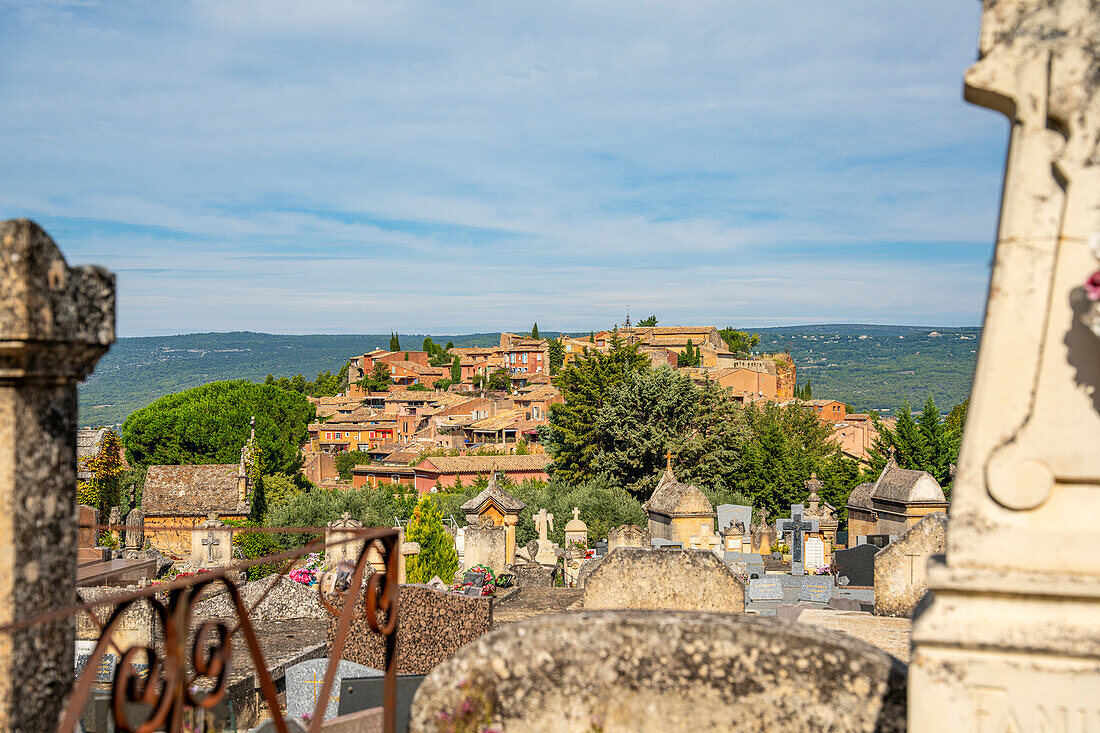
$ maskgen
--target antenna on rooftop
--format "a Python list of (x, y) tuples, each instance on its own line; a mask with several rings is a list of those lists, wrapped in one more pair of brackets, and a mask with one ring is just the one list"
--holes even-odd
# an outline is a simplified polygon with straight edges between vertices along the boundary
[(631, 328), (631, 323), (629, 313), (630, 304), (626, 304), (626, 318), (624, 323), (624, 327), (628, 329)]

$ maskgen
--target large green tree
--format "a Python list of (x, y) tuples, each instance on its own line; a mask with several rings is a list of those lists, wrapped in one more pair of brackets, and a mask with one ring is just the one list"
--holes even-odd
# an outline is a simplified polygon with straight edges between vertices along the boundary
[(952, 482), (951, 465), (957, 461), (966, 406), (956, 406), (949, 415), (947, 420), (942, 420), (933, 397), (929, 396), (919, 417), (915, 418), (908, 403), (902, 404), (893, 428), (876, 419), (874, 424), (879, 434), (870, 451), (870, 465), (866, 477), (872, 479), (880, 473), (893, 449), (897, 464), (903, 468), (927, 471), (948, 491)]
[(750, 405), (744, 409), (750, 436), (743, 446), (737, 480), (740, 491), (753, 498), (753, 505), (758, 508), (766, 507), (774, 516), (789, 510), (790, 504), (804, 502), (808, 494), (804, 484), (815, 471), (823, 482), (822, 498), (837, 507), (843, 506), (851, 489), (858, 480), (851, 461), (842, 455), (838, 446), (831, 438), (830, 428), (819, 421), (813, 411), (797, 404), (782, 406), (769, 403), (762, 406)]
[(550, 339), (548, 343), (548, 358), (550, 374), (555, 375), (559, 372), (564, 363), (565, 351), (565, 347), (560, 339)]
[(689, 378), (670, 368), (665, 367), (654, 370), (639, 370), (628, 373), (609, 391), (607, 403), (596, 414), (596, 428), (593, 438), (598, 450), (593, 460), (593, 470), (605, 474), (640, 498), (647, 498), (655, 486), (656, 477), (666, 462), (666, 454), (672, 444), (681, 436), (689, 432), (696, 413), (697, 390)]
[(436, 576), (449, 583), (458, 569), (458, 559), (453, 538), (444, 528), (440, 511), (432, 495), (425, 494), (418, 502), (408, 525), (407, 541), (419, 543), (420, 549), (418, 554), (409, 558), (406, 565), (407, 578), (409, 583), (426, 583)]
[(153, 464), (212, 464), (237, 463), (250, 433), (250, 420), (254, 416), (257, 443), (262, 455), (264, 473), (281, 473), (291, 476), (298, 474), (302, 460), (299, 449), (308, 437), (307, 427), (316, 411), (304, 396), (269, 385), (260, 385), (242, 380), (211, 383), (161, 398), (131, 415), (121, 427), (129, 463), (143, 468)]
[(652, 315), (647, 318), (643, 319), (637, 323), (638, 327), (656, 327), (658, 323), (658, 318), (654, 315)]
[(727, 327), (719, 332), (720, 336), (726, 343), (729, 349), (736, 354), (747, 357), (755, 346), (760, 342), (760, 335), (737, 330)]
[(553, 405), (550, 410), (550, 429), (546, 432), (550, 450), (553, 457), (553, 471), (557, 478), (568, 483), (578, 483), (592, 479), (596, 474), (594, 461), (599, 449), (596, 439), (596, 419), (598, 411), (608, 402), (613, 388), (632, 372), (648, 370), (649, 359), (640, 353), (636, 345), (625, 345), (616, 338), (607, 354), (588, 349), (577, 359), (562, 369), (555, 378), (555, 384), (562, 393), (565, 403)]

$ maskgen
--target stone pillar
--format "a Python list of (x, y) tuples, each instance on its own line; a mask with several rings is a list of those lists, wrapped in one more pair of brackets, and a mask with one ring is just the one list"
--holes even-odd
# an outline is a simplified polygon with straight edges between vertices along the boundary
[(1100, 718), (1100, 553), (1100, 525), (1094, 521), (1100, 512), (1100, 341), (1087, 325), (1088, 293), (1084, 283), (1100, 266), (1100, 58), (1094, 40), (1100, 36), (1100, 13), (1085, 0), (986, 0), (978, 61), (966, 74), (966, 99), (1007, 115), (1011, 128), (997, 245), (978, 362), (949, 515), (946, 554), (930, 560), (925, 584), (931, 593), (915, 611), (908, 711), (910, 731), (1082, 729)]
[[(114, 339), (114, 276), (100, 267), (69, 267), (49, 235), (28, 219), (0, 223), (0, 627), (75, 602), (76, 545), (76, 475), (77, 383), (85, 378)], [(72, 618), (0, 635), (0, 730), (34, 731), (55, 728), (73, 683), (75, 628)]]

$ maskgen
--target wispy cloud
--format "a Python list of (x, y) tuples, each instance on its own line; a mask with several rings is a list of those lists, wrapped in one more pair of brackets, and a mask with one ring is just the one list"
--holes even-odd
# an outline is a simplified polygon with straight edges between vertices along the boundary
[(0, 105), (0, 214), (36, 217), (53, 233), (72, 262), (102, 262), (120, 273), (120, 332), (135, 335), (233, 328), (288, 332), (472, 331), (510, 328), (536, 319), (547, 328), (590, 329), (620, 320), (626, 304), (669, 322), (768, 323), (833, 320), (959, 324), (979, 321), (993, 234), (1006, 129), (1002, 120), (960, 101), (960, 77), (974, 54), (980, 6), (948, 0), (913, 3), (562, 2), (549, 4), (344, 2), (21, 3), (0, 1)]

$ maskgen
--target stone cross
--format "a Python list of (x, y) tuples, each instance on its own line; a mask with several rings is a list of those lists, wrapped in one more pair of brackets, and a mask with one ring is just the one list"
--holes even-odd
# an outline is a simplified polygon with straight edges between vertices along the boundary
[(575, 520), (579, 521), (579, 517), (580, 511), (578, 507), (574, 507), (572, 511), (573, 511), (573, 515), (574, 519)]
[(539, 538), (540, 542), (549, 543), (548, 531), (553, 531), (553, 513), (548, 513), (544, 507), (536, 514), (532, 516), (536, 529), (539, 533)]
[[(70, 267), (50, 237), (34, 222), (24, 219), (0, 223), (0, 376), (0, 514), (6, 521), (0, 536), (0, 627), (73, 603), (77, 549), (76, 486), (77, 383), (85, 378), (115, 338), (115, 286), (113, 273), (97, 267)], [(70, 619), (35, 625), (0, 635), (0, 730), (38, 730), (56, 725), (72, 684), (75, 626)]]
[(201, 539), (201, 544), (207, 547), (207, 561), (212, 564), (215, 560), (214, 550), (216, 546), (220, 545), (220, 540), (214, 537), (213, 531), (209, 531), (206, 538)]
[(803, 520), (803, 504), (791, 505), (791, 519), (781, 519), (779, 523), (781, 532), (790, 532), (792, 536), (791, 546), (792, 556), (792, 575), (801, 575), (805, 574), (804, 563), (804, 544), (803, 531), (809, 531), (813, 530), (813, 524)]

